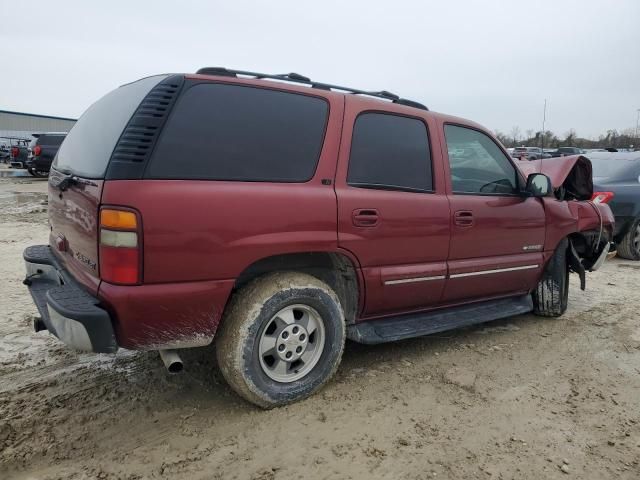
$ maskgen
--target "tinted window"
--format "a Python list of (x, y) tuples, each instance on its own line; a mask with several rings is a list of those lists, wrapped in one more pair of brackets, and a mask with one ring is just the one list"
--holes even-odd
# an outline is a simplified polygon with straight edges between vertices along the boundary
[(493, 140), (485, 134), (475, 130), (463, 127), (451, 125), (445, 125), (445, 133), (449, 157), (452, 185), (453, 191), (459, 193), (510, 194), (515, 192), (517, 185), (515, 168)]
[(314, 174), (322, 146), (328, 111), (328, 102), (316, 97), (244, 86), (217, 84), (199, 84), (186, 91), (176, 105), (157, 144), (149, 172), (151, 178), (209, 179), (218, 180), (291, 182), (303, 182), (309, 180)]
[(431, 191), (433, 187), (430, 152), (426, 125), (420, 120), (387, 114), (375, 113), (366, 113), (359, 116), (354, 124), (348, 174), (348, 183), (353, 186), (369, 188), (387, 188), (404, 190)]
[(88, 108), (76, 123), (66, 137), (56, 157), (54, 165), (58, 170), (90, 178), (102, 178), (104, 174), (113, 150), (121, 134), (137, 107), (150, 90), (167, 76), (153, 76), (122, 86), (103, 97)]
[(38, 138), (36, 143), (39, 145), (55, 146), (59, 146), (65, 138), (65, 136), (59, 135), (43, 135)]

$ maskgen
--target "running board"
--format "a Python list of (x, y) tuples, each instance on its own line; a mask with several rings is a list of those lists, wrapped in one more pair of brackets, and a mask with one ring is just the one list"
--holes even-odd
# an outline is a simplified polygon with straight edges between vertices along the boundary
[(495, 320), (530, 312), (534, 309), (531, 295), (488, 301), (473, 304), (427, 312), (361, 322), (347, 327), (347, 335), (350, 340), (365, 344), (376, 344), (417, 337)]

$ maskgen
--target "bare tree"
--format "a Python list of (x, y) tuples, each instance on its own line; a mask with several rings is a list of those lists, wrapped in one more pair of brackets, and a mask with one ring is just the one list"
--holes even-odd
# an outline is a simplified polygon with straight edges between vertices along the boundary
[(510, 132), (510, 136), (513, 142), (512, 146), (517, 146), (518, 141), (521, 136), (521, 132), (519, 127), (517, 126), (513, 126)]
[(576, 138), (576, 132), (574, 129), (570, 129), (565, 135), (565, 142), (567, 146), (572, 146), (575, 144)]
[(534, 131), (533, 129), (530, 129), (526, 130), (526, 139), (527, 143), (530, 143), (534, 137)]

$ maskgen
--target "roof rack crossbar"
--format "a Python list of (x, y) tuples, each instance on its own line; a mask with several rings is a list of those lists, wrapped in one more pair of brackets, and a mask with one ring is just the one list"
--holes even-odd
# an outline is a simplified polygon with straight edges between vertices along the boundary
[(229, 69), (222, 67), (205, 67), (197, 70), (196, 74), (226, 76), (234, 77), (243, 76), (253, 77), (257, 79), (271, 79), (304, 84), (318, 89), (331, 91), (336, 90), (357, 95), (362, 95), (385, 99), (394, 103), (425, 110), (429, 110), (426, 106), (418, 102), (401, 98), (395, 94), (384, 90), (380, 91), (368, 91), (347, 87), (312, 81), (309, 77), (293, 72), (282, 74), (268, 74), (246, 71)]

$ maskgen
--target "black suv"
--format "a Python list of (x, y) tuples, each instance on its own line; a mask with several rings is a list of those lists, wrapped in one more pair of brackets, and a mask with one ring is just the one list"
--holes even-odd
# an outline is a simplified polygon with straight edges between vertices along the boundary
[(47, 177), (56, 154), (66, 136), (66, 133), (41, 133), (32, 135), (36, 138), (31, 142), (32, 157), (25, 162), (26, 168), (31, 175), (38, 177)]

